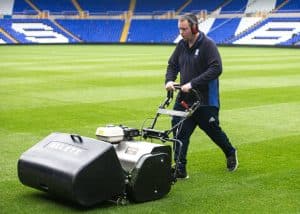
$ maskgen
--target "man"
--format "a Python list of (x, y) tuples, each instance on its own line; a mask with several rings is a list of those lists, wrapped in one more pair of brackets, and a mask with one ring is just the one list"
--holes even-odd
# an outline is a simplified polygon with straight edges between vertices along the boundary
[[(179, 153), (179, 147), (175, 145), (174, 158), (176, 161), (179, 156), (179, 163), (176, 175), (177, 178), (188, 178), (186, 167), (187, 162), (186, 157), (189, 144), (189, 140), (196, 126), (199, 126), (211, 139), (217, 145), (221, 148), (225, 155), (227, 162), (227, 169), (232, 172), (236, 170), (238, 165), (237, 155), (237, 151), (231, 144), (227, 136), (222, 130), (219, 124), (219, 82), (218, 78), (222, 71), (222, 65), (221, 58), (215, 43), (202, 32), (198, 30), (198, 21), (196, 16), (192, 14), (188, 14), (179, 18), (178, 27), (181, 35), (183, 39), (179, 42), (169, 60), (166, 74), (165, 87), (167, 91), (175, 90), (174, 86), (178, 73), (180, 73), (180, 79), (181, 91), (178, 95), (174, 106), (174, 110), (184, 111), (186, 107), (180, 104), (183, 99), (190, 107), (195, 100), (191, 88), (199, 92), (201, 105), (192, 116), (185, 120), (178, 130), (173, 133), (175, 138), (181, 141), (183, 145), (180, 154)], [(182, 119), (178, 117), (172, 117), (172, 127)]]

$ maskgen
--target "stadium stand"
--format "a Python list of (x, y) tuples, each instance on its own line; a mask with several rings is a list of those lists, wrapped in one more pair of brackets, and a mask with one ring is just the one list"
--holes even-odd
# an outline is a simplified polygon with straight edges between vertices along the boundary
[(98, 43), (104, 42), (109, 43), (113, 42), (115, 43), (119, 42), (120, 37), (122, 32), (122, 28), (124, 24), (124, 20), (96, 20), (92, 19), (88, 20), (87, 20), (60, 19), (56, 20), (59, 24), (69, 31), (72, 32), (79, 38), (83, 41), (94, 43), (95, 42), (100, 42)]
[(136, 3), (135, 13), (153, 13), (151, 12), (158, 13), (163, 13), (167, 11), (176, 11), (187, 1), (185, 0), (176, 0), (178, 1), (170, 0), (164, 0), (162, 4), (162, 1), (156, 0), (148, 1), (150, 0), (137, 0)]
[(177, 26), (177, 20), (133, 20), (131, 24), (130, 32), (128, 37), (127, 42), (136, 43), (172, 43), (177, 36), (178, 31)]
[(89, 11), (90, 14), (97, 13), (112, 13), (128, 11), (130, 2), (130, 0), (100, 0), (102, 1), (96, 0), (77, 0), (78, 4), (81, 6), (82, 10), (83, 10)]
[(267, 0), (269, 1), (261, 0), (249, 0), (247, 6), (245, 10), (245, 13), (248, 14), (255, 13), (260, 11), (261, 12), (269, 12), (273, 10), (275, 8), (276, 4), (276, 0)]
[(20, 43), (72, 43), (76, 42), (76, 40), (57, 27), (54, 23), (49, 20), (25, 19), (2, 19), (0, 22), (0, 27)]
[(280, 2), (282, 3), (286, 2), (287, 3), (283, 5), (277, 12), (292, 12), (296, 11), (300, 12), (300, 1), (298, 0), (290, 0), (288, 1), (284, 1)]
[(10, 1), (12, 0), (4, 0), (0, 1), (0, 15), (3, 14), (3, 15), (11, 17), (13, 9), (13, 2)]
[(14, 42), (12, 41), (6, 37), (3, 33), (0, 32), (0, 44), (10, 43)]
[(208, 1), (198, 0), (192, 0), (191, 3), (186, 6), (182, 12), (184, 13), (193, 12), (199, 13), (201, 10), (205, 10), (209, 13), (214, 11), (224, 3), (224, 0), (212, 0)]
[(284, 4), (289, 1), (286, 0), (276, 0), (276, 8), (283, 4)]
[(30, 0), (33, 5), (41, 11), (50, 11), (50, 13), (57, 13), (65, 11), (76, 11), (76, 9), (70, 0), (49, 1), (41, 0)]
[(236, 36), (240, 34), (245, 31), (250, 30), (248, 29), (252, 26), (256, 26), (254, 25), (258, 23), (264, 18), (260, 17), (245, 17), (241, 18), (239, 25), (236, 30), (234, 36)]
[[(234, 18), (230, 19), (216, 19), (211, 29), (208, 33), (207, 35), (213, 39), (216, 43), (221, 43), (225, 40), (232, 37), (234, 35), (238, 25), (240, 21), (240, 18)], [(222, 35), (222, 37), (218, 36), (221, 35)]]
[(26, 2), (24, 1), (26, 0), (15, 0), (14, 3), (13, 10), (13, 14), (26, 14), (37, 15), (38, 13), (38, 11), (36, 11)]
[(217, 44), (236, 45), (284, 45), (299, 46), (300, 4), (299, 0), (213, 0), (209, 1), (201, 0), (166, 0), (162, 2), (158, 0), (64, 0), (55, 1), (34, 0), (2, 0), (0, 4), (0, 44), (25, 43), (116, 43), (122, 42), (133, 43), (176, 43), (181, 39), (177, 27), (177, 16), (190, 12), (199, 16), (199, 29), (212, 38)]
[(245, 0), (230, 0), (232, 1), (228, 1), (223, 7), (222, 6), (221, 13), (244, 13), (245, 9), (246, 9), (247, 3), (249, 1)]
[(252, 29), (237, 37), (230, 43), (237, 44), (241, 44), (264, 45), (277, 45), (281, 44), (286, 41), (290, 40), (295, 34), (297, 35), (300, 31), (300, 18), (268, 18)]
[(292, 34), (291, 38), (290, 39), (286, 41), (281, 43), (280, 45), (285, 46), (300, 45), (300, 33), (296, 34)]

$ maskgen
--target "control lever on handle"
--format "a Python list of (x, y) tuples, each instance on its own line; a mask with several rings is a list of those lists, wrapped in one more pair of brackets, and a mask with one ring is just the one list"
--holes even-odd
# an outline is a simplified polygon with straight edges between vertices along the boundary
[(181, 104), (182, 108), (183, 107), (187, 110), (189, 110), (189, 108), (188, 104), (184, 101), (182, 100), (180, 104)]

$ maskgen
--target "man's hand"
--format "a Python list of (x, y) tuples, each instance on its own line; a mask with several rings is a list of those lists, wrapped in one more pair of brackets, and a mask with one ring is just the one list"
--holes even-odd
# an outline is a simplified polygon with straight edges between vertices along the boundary
[(190, 81), (189, 83), (187, 83), (181, 86), (181, 91), (185, 92), (185, 93), (189, 92), (192, 88)]
[(167, 91), (174, 91), (175, 89), (174, 84), (177, 84), (175, 83), (176, 82), (170, 81), (166, 83), (165, 87)]

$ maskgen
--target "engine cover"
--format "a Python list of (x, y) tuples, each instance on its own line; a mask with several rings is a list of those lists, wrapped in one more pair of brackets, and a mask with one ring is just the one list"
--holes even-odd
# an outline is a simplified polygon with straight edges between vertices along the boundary
[(172, 182), (171, 169), (171, 147), (164, 145), (146, 142), (136, 141), (123, 141), (118, 144), (114, 146), (116, 150), (118, 157), (123, 168), (127, 173), (129, 178), (127, 188), (128, 195), (130, 199), (136, 202), (141, 202), (159, 199), (165, 195), (170, 191)]

